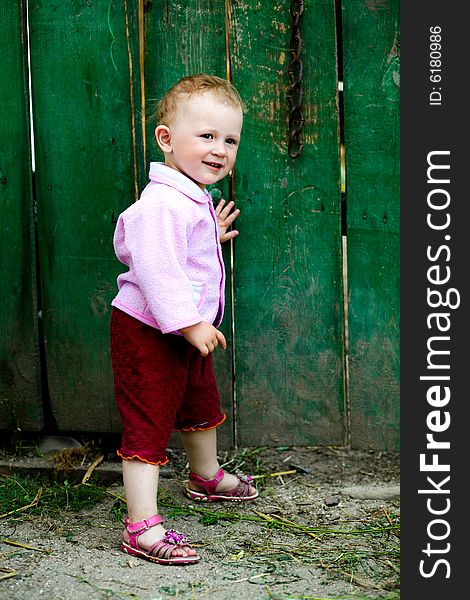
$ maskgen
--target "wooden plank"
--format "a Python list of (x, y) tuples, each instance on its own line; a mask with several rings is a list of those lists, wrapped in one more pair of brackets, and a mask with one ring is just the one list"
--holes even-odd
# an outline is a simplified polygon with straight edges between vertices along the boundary
[(109, 325), (110, 303), (116, 292), (116, 276), (123, 268), (115, 258), (112, 243), (115, 218), (135, 198), (139, 185), (139, 165), (142, 161), (139, 138), (139, 127), (133, 128), (135, 113), (140, 107), (138, 96), (140, 92), (137, 29), (137, 0), (121, 2), (103, 2), (50, 0), (30, 3), (30, 16), (33, 94), (37, 166), (37, 192), (44, 323), (48, 380), (53, 411), (60, 430), (118, 431), (120, 424), (113, 396), (112, 374), (109, 353)]
[[(226, 78), (225, 21), (225, 6), (222, 0), (186, 0), (182, 2), (172, 2), (167, 0), (163, 2), (148, 4), (146, 18), (145, 87), (147, 113), (149, 117), (154, 113), (156, 103), (174, 83), (184, 76), (204, 72)], [(228, 346), (224, 353), (220, 348), (214, 354), (214, 368), (221, 398), (222, 409), (227, 415), (227, 420), (218, 430), (219, 447), (231, 447), (233, 442), (232, 357), (230, 267), (230, 246), (228, 242), (223, 248), (227, 276), (225, 293), (226, 299), (224, 320), (220, 327), (227, 340)], [(163, 157), (154, 140), (154, 131), (156, 123), (149, 118), (147, 124), (147, 162), (154, 160), (162, 161)], [(226, 180), (210, 187), (220, 190), (224, 198), (229, 199), (228, 181)], [(178, 445), (178, 438), (172, 438), (171, 445)]]
[[(165, 1), (149, 3), (146, 8), (145, 32), (145, 90), (147, 113), (149, 118), (154, 111), (156, 103), (172, 85), (185, 76), (204, 72), (226, 78), (225, 23), (225, 4), (223, 0), (186, 0), (178, 2)], [(149, 153), (148, 160), (154, 160), (159, 151), (154, 138), (155, 122), (147, 122), (147, 146)], [(158, 161), (164, 157), (159, 154)]]
[(2, 225), (0, 232), (2, 299), (0, 306), (0, 429), (40, 430), (43, 422), (40, 393), (37, 330), (37, 309), (35, 297), (35, 259), (32, 188), (27, 71), (27, 44), (25, 10), (25, 2), (7, 2), (0, 5), (0, 50), (2, 58), (0, 65), (0, 104), (2, 111), (0, 122), (0, 204), (2, 208)]
[(349, 353), (351, 440), (353, 447), (364, 448), (397, 449), (399, 444), (399, 4), (398, 0), (382, 0), (378, 1), (349, 0), (343, 4), (344, 90), (347, 183), (349, 322)]
[(313, 0), (305, 4), (305, 12), (301, 18), (305, 126), (303, 154), (294, 161), (287, 154), (287, 91), (291, 20), (288, 3), (278, 1), (268, 4), (232, 3), (231, 26), (231, 64), (233, 79), (248, 107), (235, 175), (236, 199), (242, 211), (239, 221), (240, 236), (235, 242), (235, 299), (236, 385), (238, 420), (238, 440), (241, 445), (278, 444), (342, 444), (345, 440), (342, 340), (342, 300), (339, 154), (334, 1)]

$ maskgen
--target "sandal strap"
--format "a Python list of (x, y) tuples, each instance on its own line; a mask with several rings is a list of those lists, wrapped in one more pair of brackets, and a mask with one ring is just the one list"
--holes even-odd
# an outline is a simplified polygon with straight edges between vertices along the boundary
[(247, 482), (239, 478), (239, 481), (235, 489), (223, 493), (227, 496), (240, 497), (242, 498), (252, 495), (252, 489), (250, 483)]
[[(225, 496), (242, 497), (250, 496), (252, 492), (251, 485), (253, 480), (250, 474), (245, 474), (239, 471), (238, 470), (235, 474), (238, 479), (236, 487), (231, 490), (222, 492)], [(203, 487), (208, 495), (216, 494), (216, 487), (224, 476), (224, 472), (221, 467), (212, 480), (207, 480), (191, 472), (189, 475), (189, 479), (193, 482)]]
[(162, 539), (155, 544), (147, 551), (149, 555), (158, 558), (166, 559), (170, 559), (172, 553), (176, 546), (165, 542)]
[(163, 523), (163, 519), (158, 513), (156, 515), (138, 522), (130, 523), (128, 517), (126, 517), (125, 522), (125, 526), (129, 534), (132, 535), (139, 534), (146, 530), (147, 530), (156, 525)]
[(208, 480), (203, 478), (196, 474), (192, 472), (189, 473), (189, 478), (192, 482), (197, 484), (204, 488), (208, 494), (213, 494), (217, 486), (220, 482), (224, 476), (224, 472), (222, 468), (220, 468), (212, 479)]

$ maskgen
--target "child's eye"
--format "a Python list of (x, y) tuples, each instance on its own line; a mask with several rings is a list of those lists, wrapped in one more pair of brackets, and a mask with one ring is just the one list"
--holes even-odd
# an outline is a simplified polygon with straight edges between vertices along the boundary
[(237, 145), (237, 141), (236, 140), (232, 138), (229, 138), (225, 141), (229, 144), (233, 145)]
[(202, 134), (201, 137), (205, 139), (212, 139), (213, 137), (213, 135), (209, 133), (204, 133), (206, 134)]

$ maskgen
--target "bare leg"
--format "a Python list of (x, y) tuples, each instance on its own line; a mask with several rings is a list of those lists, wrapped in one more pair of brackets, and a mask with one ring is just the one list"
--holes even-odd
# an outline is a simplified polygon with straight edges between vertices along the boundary
[[(159, 475), (159, 466), (146, 463), (137, 459), (123, 460), (122, 464), (125, 495), (128, 507), (128, 518), (131, 523), (137, 522), (154, 516), (157, 512), (157, 494)], [(161, 525), (156, 525), (140, 535), (138, 539), (139, 544), (142, 548), (147, 549), (165, 536), (165, 528)], [(196, 550), (185, 547), (176, 549), (172, 552), (172, 556), (179, 556), (196, 555)], [(130, 538), (126, 529), (123, 533), (123, 540), (127, 542)]]
[[(216, 428), (208, 430), (181, 432), (181, 437), (188, 459), (191, 471), (205, 479), (212, 479), (218, 471), (220, 467), (217, 457), (217, 437)], [(234, 475), (228, 473), (224, 473), (224, 477), (219, 483), (216, 489), (218, 491), (227, 491), (236, 487), (238, 480)], [(190, 488), (198, 491), (202, 491), (201, 487), (190, 481)]]

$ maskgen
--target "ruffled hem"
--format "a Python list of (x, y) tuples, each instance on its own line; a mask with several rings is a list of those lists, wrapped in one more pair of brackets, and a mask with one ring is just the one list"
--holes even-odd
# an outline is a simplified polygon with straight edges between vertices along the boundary
[(125, 460), (130, 460), (137, 459), (145, 463), (153, 465), (163, 465), (168, 464), (169, 460), (167, 456), (163, 461), (155, 461), (155, 462), (147, 460), (136, 454), (135, 454), (131, 456), (126, 456), (119, 450), (116, 451), (116, 452), (118, 456)]
[(216, 428), (217, 427), (223, 423), (226, 419), (227, 418), (226, 414), (224, 414), (222, 419), (216, 423), (215, 424), (203, 427), (196, 426), (194, 427), (174, 428), (174, 431), (182, 432), (199, 431), (204, 431)]

